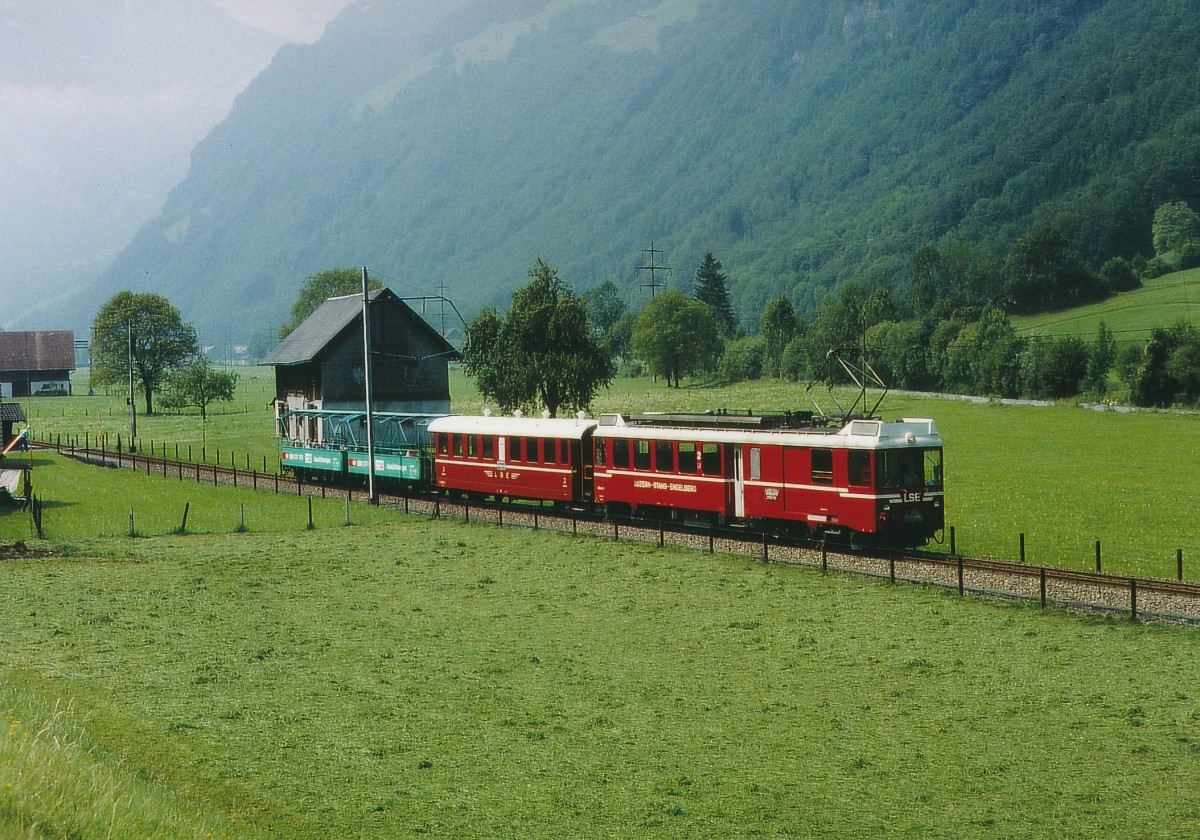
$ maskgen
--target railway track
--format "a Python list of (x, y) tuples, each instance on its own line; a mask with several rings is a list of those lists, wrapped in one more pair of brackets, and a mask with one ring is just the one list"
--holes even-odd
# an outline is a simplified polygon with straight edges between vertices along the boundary
[[(910, 584), (957, 589), (958, 594), (1039, 602), (1040, 606), (1127, 616), (1135, 620), (1200, 625), (1200, 583), (1099, 573), (924, 551), (868, 550), (827, 543), (780, 538), (747, 529), (695, 527), (667, 521), (640, 519), (612, 519), (590, 511), (540, 506), (522, 502), (484, 503), (416, 491), (409, 493), (379, 493), (379, 504), (413, 515), (460, 518), (469, 521), (551, 530), (614, 540), (631, 540), (753, 557), (767, 562), (818, 567), (824, 572), (856, 574)], [(128, 469), (177, 480), (250, 487), (257, 490), (299, 495), (347, 497), (367, 502), (366, 489), (302, 481), (290, 475), (96, 449), (39, 443), (34, 447), (55, 451), (86, 463)]]

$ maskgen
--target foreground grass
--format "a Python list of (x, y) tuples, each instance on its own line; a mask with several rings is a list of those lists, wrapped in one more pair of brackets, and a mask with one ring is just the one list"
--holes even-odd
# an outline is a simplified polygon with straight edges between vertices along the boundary
[[(72, 708), (91, 761), (115, 779), (116, 791), (80, 794), (75, 809), (123, 816), (137, 783), (171, 791), (188, 824), (212, 825), (233, 836), (340, 837), (459, 836), (868, 836), (873, 835), (1164, 836), (1177, 834), (1200, 816), (1200, 794), (1192, 781), (1200, 770), (1200, 641), (1192, 632), (1067, 616), (729, 558), (484, 526), (400, 521), (390, 525), (298, 532), (86, 541), (71, 558), (5, 563), (0, 664), (11, 684), (46, 708)], [(51, 824), (40, 799), (20, 795), (15, 787), (0, 792), (7, 814)], [(107, 836), (66, 818), (56, 817), (64, 835)]]

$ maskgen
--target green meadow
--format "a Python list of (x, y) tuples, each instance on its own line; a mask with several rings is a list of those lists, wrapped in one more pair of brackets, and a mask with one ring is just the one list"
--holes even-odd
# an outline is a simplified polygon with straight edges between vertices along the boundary
[(1118, 294), (1099, 303), (1067, 310), (1013, 318), (1012, 323), (1020, 334), (1039, 332), (1055, 336), (1077, 336), (1085, 340), (1094, 339), (1101, 321), (1105, 322), (1120, 345), (1144, 343), (1154, 328), (1170, 327), (1181, 320), (1200, 325), (1200, 269), (1193, 269), (1146, 280), (1143, 288)]
[[(1191, 630), (1084, 617), (755, 562), (743, 558), (400, 516), (374, 523), (354, 504), (350, 524), (164, 536), (80, 538), (55, 556), (4, 562), (0, 707), (6, 732), (0, 769), (0, 835), (15, 837), (497, 837), (964, 836), (1165, 836), (1177, 834), (1200, 817), (1200, 694), (1200, 638)], [(160, 477), (105, 470), (138, 502), (170, 484)]]
[[(861, 836), (1164, 836), (1181, 834), (1200, 816), (1200, 695), (1200, 652), (1195, 631), (1079, 616), (759, 563), (742, 558), (415, 518), (333, 497), (314, 500), (310, 530), (307, 498), (83, 465), (47, 452), (32, 453), (36, 490), (46, 500), (46, 541), (32, 540), (24, 513), (0, 514), (0, 544), (23, 540), (50, 556), (4, 559), (0, 706), (6, 735), (0, 760), (0, 837), (598, 837)], [(1175, 548), (1200, 559), (1187, 501), (1197, 491), (1196, 416), (1009, 405), (890, 395), (887, 416), (933, 416), (946, 440), (950, 514), (961, 552), (1012, 558), (1024, 531), (1029, 562), (1091, 568), (1097, 538), (1112, 571), (1173, 576)], [(274, 468), (267, 370), (244, 373), (238, 399), (202, 427), (194, 414), (139, 418), (140, 449), (182, 448)], [(775, 382), (670, 389), (648, 380), (620, 380), (596, 402), (598, 411), (809, 408), (803, 387)], [(40, 435), (112, 434), (129, 420), (123, 399), (115, 395), (21, 401)], [(484, 405), (465, 380), (454, 378), (455, 410), (476, 412)]]

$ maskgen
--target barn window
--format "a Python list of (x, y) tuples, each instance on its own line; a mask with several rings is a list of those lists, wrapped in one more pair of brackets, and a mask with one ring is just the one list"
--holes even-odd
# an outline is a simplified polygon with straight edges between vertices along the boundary
[(751, 447), (749, 451), (749, 458), (750, 462), (749, 466), (750, 480), (761, 480), (761, 449), (757, 447)]
[(633, 460), (635, 470), (649, 470), (651, 466), (650, 442), (645, 440), (639, 440), (635, 442)]
[(850, 485), (859, 486), (870, 486), (871, 480), (870, 452), (861, 450), (850, 450), (848, 454), (848, 477)]
[(495, 438), (489, 435), (482, 438), (482, 455), (484, 459), (492, 460), (494, 457)]
[(812, 449), (811, 454), (811, 480), (813, 484), (820, 484), (829, 485), (833, 483), (833, 451), (826, 449)]
[(697, 472), (697, 464), (696, 447), (695, 443), (687, 442), (680, 442), (678, 445), (678, 470), (680, 473), (693, 474)]
[(721, 454), (719, 445), (714, 443), (705, 443), (701, 445), (701, 470), (704, 475), (713, 476), (718, 476), (722, 474)]
[(464, 449), (464, 435), (452, 435), (453, 443), (453, 453), (455, 457), (462, 457)]
[(675, 467), (674, 462), (674, 446), (672, 441), (656, 441), (654, 446), (655, 454), (655, 470), (665, 472), (673, 472)]
[(612, 445), (613, 451), (613, 468), (628, 469), (629, 465), (630, 446), (628, 440), (624, 439), (613, 439)]

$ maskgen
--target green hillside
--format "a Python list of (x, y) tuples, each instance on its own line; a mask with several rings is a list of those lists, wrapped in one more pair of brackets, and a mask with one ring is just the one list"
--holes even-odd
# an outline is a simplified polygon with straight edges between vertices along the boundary
[(1200, 41), (1200, 0), (1164, 4), (1125, 0), (940, 0), (923, 4), (853, 0), (535, 0), (430, 4), (407, 0), (354, 3), (314, 46), (287, 48), (239, 99), (228, 119), (194, 150), (192, 172), (100, 281), (72, 304), (75, 327), (85, 327), (104, 298), (127, 286), (166, 293), (210, 342), (270, 332), (283, 319), (303, 276), (330, 267), (368, 265), (401, 292), (445, 290), (467, 315), (488, 302), (503, 304), (539, 255), (580, 290), (612, 279), (635, 307), (647, 298), (644, 250), (653, 242), (669, 271), (655, 278), (685, 289), (708, 251), (725, 263), (736, 309), (752, 324), (767, 299), (784, 292), (806, 311), (841, 281), (885, 276), (904, 284), (909, 257), (923, 245), (962, 242), (998, 255), (1036, 224), (1056, 224), (1094, 269), (1112, 255), (1151, 255), (1150, 220), (1159, 203), (1200, 192), (1200, 72), (1193, 45)]
[(1119, 294), (1098, 303), (1062, 311), (1012, 318), (1013, 327), (1021, 334), (1039, 332), (1054, 336), (1077, 336), (1086, 340), (1094, 338), (1101, 321), (1105, 322), (1120, 344), (1144, 343), (1153, 329), (1170, 327), (1183, 320), (1200, 326), (1200, 268), (1145, 280), (1143, 288)]

